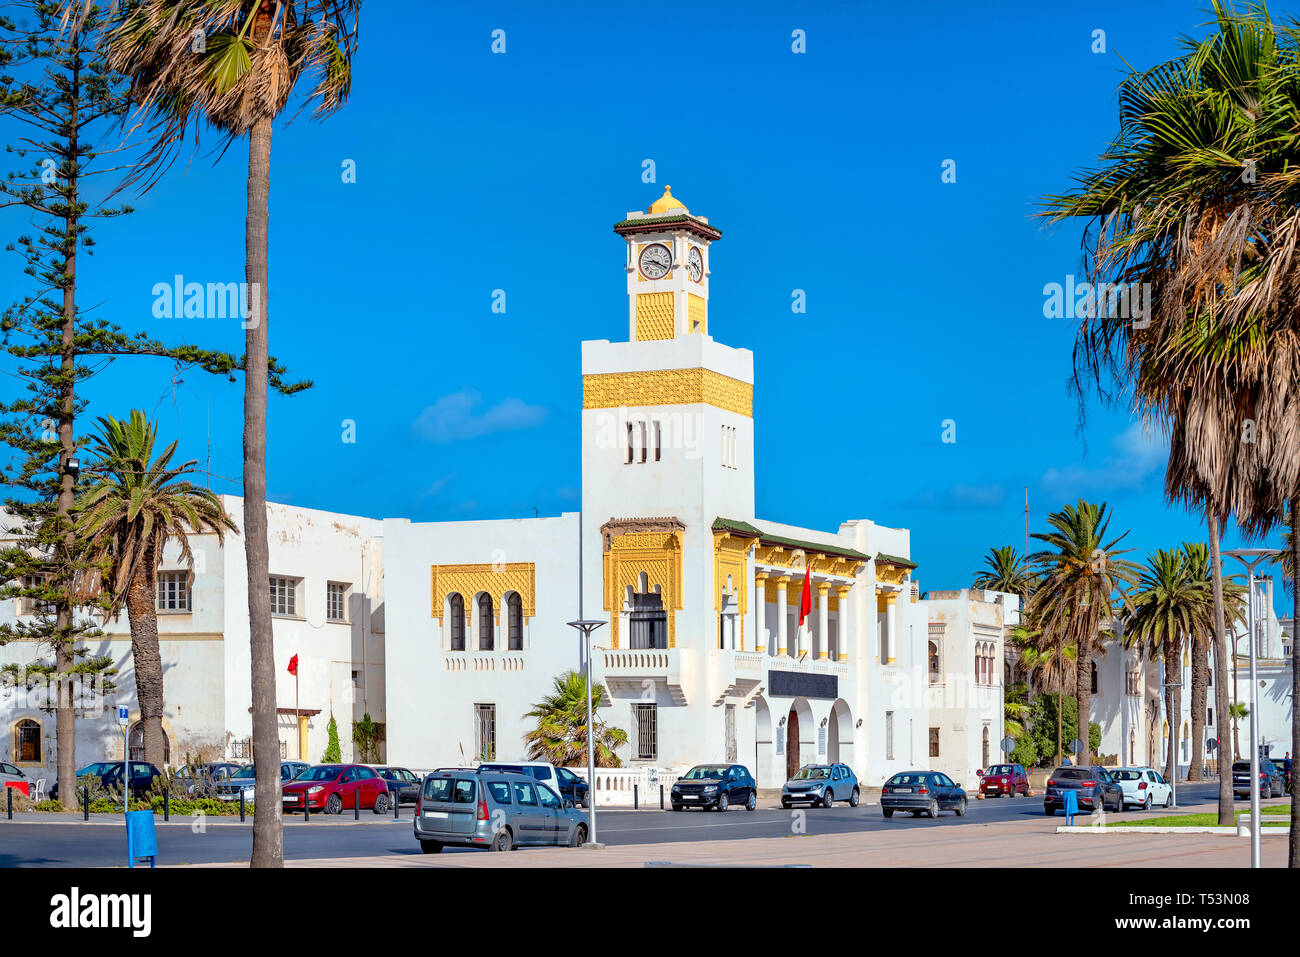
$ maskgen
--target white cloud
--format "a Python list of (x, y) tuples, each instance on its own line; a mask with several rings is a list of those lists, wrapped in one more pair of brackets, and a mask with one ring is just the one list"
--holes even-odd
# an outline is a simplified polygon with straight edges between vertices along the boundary
[(1162, 472), (1168, 462), (1168, 442), (1164, 436), (1136, 422), (1111, 439), (1111, 453), (1097, 466), (1075, 465), (1048, 469), (1040, 481), (1041, 488), (1050, 498), (1066, 500), (1150, 487), (1153, 481), (1163, 484)]
[(540, 424), (547, 416), (545, 407), (530, 405), (517, 398), (508, 398), (484, 411), (479, 411), (483, 397), (471, 387), (443, 396), (422, 411), (413, 424), (413, 429), (419, 437), (434, 443), (446, 443), (470, 439), (492, 433), (528, 429)]

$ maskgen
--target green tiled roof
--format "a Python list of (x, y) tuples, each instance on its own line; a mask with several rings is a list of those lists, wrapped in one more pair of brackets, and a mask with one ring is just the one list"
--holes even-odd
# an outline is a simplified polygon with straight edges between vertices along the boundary
[(746, 522), (718, 517), (711, 526), (714, 531), (727, 531), (746, 536), (759, 538), (762, 543), (781, 546), (787, 548), (795, 548), (810, 552), (843, 557), (865, 562), (871, 560), (869, 555), (847, 548), (820, 543), (789, 538), (768, 533)]
[(885, 553), (877, 553), (875, 560), (879, 563), (914, 569), (918, 567), (916, 563), (906, 558), (889, 555)]

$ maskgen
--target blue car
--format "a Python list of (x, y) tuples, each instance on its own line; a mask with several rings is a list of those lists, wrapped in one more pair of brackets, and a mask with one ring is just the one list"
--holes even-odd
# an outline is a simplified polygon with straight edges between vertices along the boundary
[(852, 770), (845, 764), (830, 764), (826, 765), (805, 765), (783, 786), (781, 798), (783, 808), (788, 809), (799, 803), (829, 807), (836, 801), (846, 801), (850, 806), (857, 807), (860, 799), (859, 782)]

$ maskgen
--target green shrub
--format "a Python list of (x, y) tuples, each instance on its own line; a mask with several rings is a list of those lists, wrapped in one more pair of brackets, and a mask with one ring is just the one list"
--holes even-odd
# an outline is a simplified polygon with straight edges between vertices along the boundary
[(327, 726), (328, 742), (322, 758), (322, 763), (329, 764), (341, 762), (341, 748), (336, 721), (332, 712)]

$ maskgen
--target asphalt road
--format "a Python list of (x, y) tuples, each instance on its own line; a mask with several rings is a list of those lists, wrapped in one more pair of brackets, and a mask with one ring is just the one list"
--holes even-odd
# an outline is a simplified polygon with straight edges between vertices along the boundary
[[(1040, 797), (970, 801), (967, 815), (961, 819), (951, 812), (942, 812), (937, 821), (900, 814), (886, 821), (878, 805), (808, 809), (801, 813), (768, 806), (752, 812), (735, 808), (724, 814), (695, 810), (680, 812), (597, 810), (598, 839), (610, 845), (651, 844), (696, 840), (723, 840), (782, 836), (793, 833), (820, 834), (924, 828), (963, 827), (1043, 815)], [(0, 867), (77, 867), (122, 866), (125, 862), (125, 834), (121, 823), (66, 821), (50, 824), (35, 814), (9, 822), (0, 817)], [(338, 817), (314, 816), (309, 824), (287, 818), (283, 841), (287, 860), (421, 854), (412, 834), (412, 810), (404, 807), (400, 821), (364, 814), (359, 825), (347, 814)], [(212, 823), (196, 834), (189, 820), (157, 825), (160, 864), (246, 862), (251, 852), (251, 824)], [(1217, 783), (1182, 785), (1179, 800), (1191, 803), (1215, 800)], [(445, 853), (476, 853), (480, 851), (448, 849)]]

